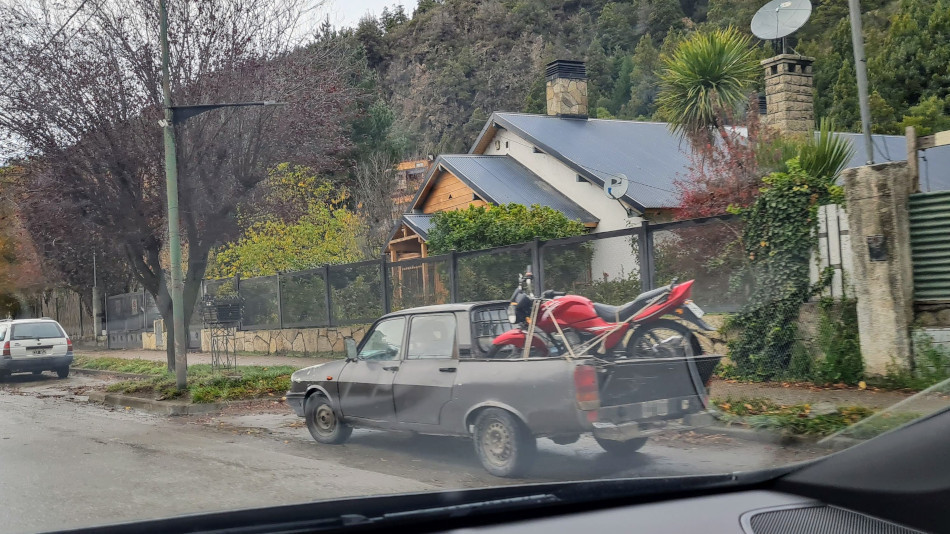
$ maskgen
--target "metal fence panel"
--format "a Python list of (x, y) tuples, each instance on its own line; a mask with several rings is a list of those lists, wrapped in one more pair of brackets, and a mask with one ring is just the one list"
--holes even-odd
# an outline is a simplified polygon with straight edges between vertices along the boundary
[(395, 311), (414, 307), (448, 303), (451, 299), (451, 291), (450, 258), (445, 255), (431, 258), (393, 263), (388, 263), (386, 267), (389, 272), (387, 279), (387, 290), (390, 296), (391, 309)]
[(914, 296), (917, 301), (943, 302), (950, 301), (950, 243), (947, 239), (947, 229), (950, 225), (950, 191), (929, 193), (921, 193), (910, 195), (910, 231), (913, 268)]
[(462, 302), (509, 299), (518, 281), (518, 275), (525, 272), (525, 268), (534, 262), (530, 246), (526, 245), (521, 247), (507, 247), (471, 253), (460, 254), (457, 260), (458, 269), (456, 275), (459, 293), (458, 299)]
[(331, 309), (330, 326), (363, 323), (371, 323), (384, 313), (383, 309), (381, 263), (376, 261), (333, 266), (328, 267), (329, 278)]
[(242, 330), (275, 329), (280, 328), (278, 281), (277, 275), (244, 279), (240, 280), (239, 295), (244, 301), (244, 315), (242, 326)]
[(284, 328), (317, 327), (329, 325), (329, 313), (326, 303), (327, 284), (321, 271), (304, 271), (281, 275), (280, 291), (282, 320)]
[(692, 297), (704, 310), (721, 312), (736, 311), (747, 302), (751, 289), (745, 271), (747, 262), (741, 239), (744, 224), (737, 220), (713, 220), (703, 224), (678, 226), (664, 225), (663, 229), (653, 232), (653, 251), (654, 279), (657, 286), (669, 284), (674, 277), (680, 281), (695, 280), (692, 291)]
[(575, 240), (555, 240), (543, 244), (540, 249), (544, 288), (582, 295), (596, 302), (618, 305), (634, 299), (641, 291), (639, 256), (639, 240), (632, 234), (601, 238), (596, 238), (579, 242)]

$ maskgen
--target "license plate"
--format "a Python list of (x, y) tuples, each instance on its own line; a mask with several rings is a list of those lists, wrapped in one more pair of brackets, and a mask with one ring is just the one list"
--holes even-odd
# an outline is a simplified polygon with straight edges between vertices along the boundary
[(685, 307), (689, 309), (696, 317), (702, 317), (705, 313), (699, 306), (695, 304), (691, 301), (685, 302)]
[(46, 350), (42, 349), (34, 349), (31, 351), (33, 355), (44, 355), (46, 354)]

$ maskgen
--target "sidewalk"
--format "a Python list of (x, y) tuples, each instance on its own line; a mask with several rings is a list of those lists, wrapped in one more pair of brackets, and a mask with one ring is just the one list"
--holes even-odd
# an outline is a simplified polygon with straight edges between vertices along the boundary
[[(268, 355), (237, 355), (237, 362), (239, 366), (262, 366), (266, 367), (279, 366), (291, 366), (299, 369), (326, 362), (331, 360), (325, 358), (295, 357)], [(106, 357), (126, 359), (141, 359), (166, 362), (166, 355), (165, 351), (142, 350), (119, 350), (88, 348), (77, 348), (75, 352), (77, 356), (98, 357)], [(202, 352), (188, 352), (188, 364), (211, 364), (211, 353)]]
[[(780, 405), (812, 404), (825, 403), (837, 406), (861, 406), (877, 410), (892, 406), (913, 396), (913, 393), (870, 389), (846, 388), (840, 389), (811, 387), (796, 384), (792, 385), (779, 382), (761, 383), (728, 382), (714, 378), (709, 387), (710, 397), (714, 399), (737, 398), (767, 398)], [(914, 400), (911, 408), (916, 411), (929, 412), (950, 406), (950, 396), (943, 394), (931, 394)]]

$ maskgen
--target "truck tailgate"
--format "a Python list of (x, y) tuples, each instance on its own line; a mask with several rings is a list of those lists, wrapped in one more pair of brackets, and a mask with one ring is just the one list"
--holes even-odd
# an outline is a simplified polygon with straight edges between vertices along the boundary
[(689, 358), (667, 358), (622, 360), (603, 365), (599, 372), (600, 403), (602, 407), (625, 405), (663, 399), (673, 399), (689, 397), (697, 397), (705, 403), (706, 390), (705, 386), (721, 356), (703, 355)]

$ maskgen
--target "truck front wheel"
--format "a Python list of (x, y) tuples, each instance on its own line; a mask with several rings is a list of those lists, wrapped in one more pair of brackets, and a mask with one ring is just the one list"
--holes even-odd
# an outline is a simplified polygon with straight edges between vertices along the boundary
[(644, 437), (623, 441), (612, 440), (600, 438), (595, 436), (595, 439), (602, 449), (608, 453), (619, 455), (625, 455), (635, 453), (644, 446), (648, 438)]
[(327, 398), (318, 394), (313, 394), (305, 400), (305, 418), (308, 429), (312, 436), (317, 442), (325, 444), (341, 444), (349, 438), (353, 428), (337, 418), (332, 406)]
[(501, 477), (514, 477), (524, 473), (536, 454), (537, 441), (522, 422), (509, 412), (495, 408), (490, 408), (481, 412), (475, 420), (474, 444), (476, 453), (484, 468), (491, 474)]

